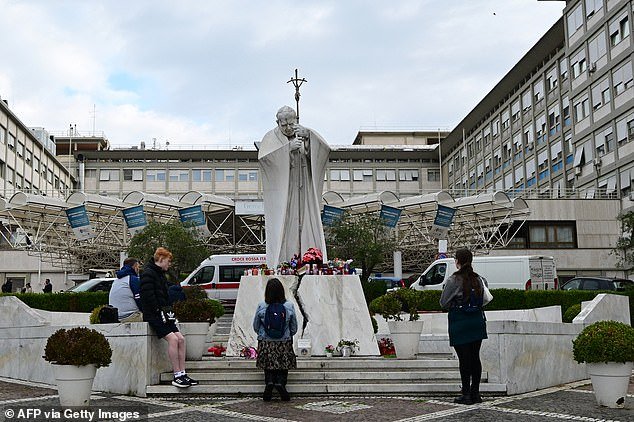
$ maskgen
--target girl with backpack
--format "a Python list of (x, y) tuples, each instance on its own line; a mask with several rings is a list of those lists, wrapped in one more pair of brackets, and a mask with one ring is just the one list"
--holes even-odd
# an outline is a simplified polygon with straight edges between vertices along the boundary
[(282, 401), (290, 401), (290, 395), (286, 389), (288, 370), (297, 368), (292, 337), (297, 332), (298, 326), (294, 305), (285, 298), (284, 288), (280, 280), (274, 277), (267, 282), (265, 293), (265, 300), (258, 305), (253, 322), (253, 326), (258, 338), (257, 368), (264, 370), (265, 378), (265, 389), (263, 395), (263, 401), (271, 401), (274, 386), (279, 393)]
[(486, 280), (473, 271), (472, 264), (473, 254), (467, 249), (458, 249), (455, 255), (456, 266), (458, 270), (448, 278), (440, 299), (441, 308), (448, 309), (448, 327), (450, 344), (456, 351), (459, 361), (459, 367), (462, 385), (462, 395), (453, 401), (457, 403), (469, 405), (482, 402), (479, 390), (482, 368), (479, 354), (482, 340), (487, 338), (486, 327), (486, 321), (483, 309), (483, 298), (484, 286), (488, 286)]

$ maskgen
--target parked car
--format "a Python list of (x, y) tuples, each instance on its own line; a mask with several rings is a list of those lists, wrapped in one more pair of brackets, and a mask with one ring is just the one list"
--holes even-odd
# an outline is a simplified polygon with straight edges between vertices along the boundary
[(81, 283), (74, 286), (68, 289), (67, 292), (91, 292), (102, 291), (109, 292), (111, 288), (113, 282), (117, 278), (94, 278)]
[(634, 281), (628, 279), (593, 276), (591, 277), (576, 277), (569, 280), (561, 286), (561, 290), (612, 290), (621, 291), (626, 289), (627, 287), (634, 286)]
[(404, 280), (400, 278), (396, 277), (392, 277), (375, 275), (369, 277), (369, 281), (374, 281), (381, 280), (385, 282), (386, 286), (387, 292), (391, 292), (401, 288), (406, 288)]

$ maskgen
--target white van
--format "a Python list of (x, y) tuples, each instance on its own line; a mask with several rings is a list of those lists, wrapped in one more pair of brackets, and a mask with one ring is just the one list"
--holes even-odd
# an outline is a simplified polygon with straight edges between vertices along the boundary
[[(499, 288), (534, 290), (556, 290), (559, 286), (553, 257), (545, 256), (482, 256), (473, 258), (473, 270), (487, 280), (490, 289)], [(417, 290), (443, 290), (446, 280), (457, 270), (454, 258), (445, 258), (434, 261), (425, 271), (409, 288)]]
[(188, 286), (200, 286), (205, 290), (209, 298), (225, 301), (236, 301), (240, 280), (246, 269), (254, 268), (266, 263), (266, 254), (244, 254), (242, 255), (213, 255), (203, 261), (185, 280), (181, 282), (181, 286), (185, 288)]

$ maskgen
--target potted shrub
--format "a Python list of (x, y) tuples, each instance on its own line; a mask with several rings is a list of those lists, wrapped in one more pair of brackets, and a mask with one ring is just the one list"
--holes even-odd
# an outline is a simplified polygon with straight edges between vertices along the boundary
[(57, 384), (61, 406), (67, 407), (74, 406), (88, 406), (90, 402), (90, 396), (93, 382), (97, 368), (111, 364), (112, 351), (108, 341), (103, 334), (95, 330), (84, 327), (78, 327), (67, 330), (61, 329), (52, 334), (48, 339), (46, 344), (43, 358), (52, 363)]
[(346, 339), (341, 339), (338, 343), (337, 349), (343, 357), (350, 357), (355, 351), (359, 349), (358, 340), (356, 339), (352, 340)]
[(628, 388), (629, 379), (632, 373), (634, 357), (634, 328), (624, 323), (613, 321), (600, 321), (585, 327), (573, 342), (573, 357), (579, 363), (586, 363), (586, 367), (591, 379), (596, 400), (599, 405), (614, 408), (623, 407)]
[(185, 338), (186, 344), (186, 360), (201, 360), (205, 347), (205, 343), (211, 327), (211, 336), (215, 330), (215, 320), (224, 314), (224, 308), (220, 302), (216, 300), (208, 299), (203, 289), (197, 286), (185, 289), (186, 300), (177, 302), (173, 306), (174, 312), (179, 323), (179, 328)]
[[(421, 309), (421, 296), (419, 292), (409, 289), (401, 289), (388, 293), (373, 300), (370, 304), (370, 311), (381, 315), (386, 319), (395, 348), (397, 357), (401, 359), (410, 359), (415, 357), (418, 351), (421, 333), (423, 326), (423, 321), (419, 319), (418, 311)], [(406, 321), (402, 318), (405, 313), (410, 314)]]

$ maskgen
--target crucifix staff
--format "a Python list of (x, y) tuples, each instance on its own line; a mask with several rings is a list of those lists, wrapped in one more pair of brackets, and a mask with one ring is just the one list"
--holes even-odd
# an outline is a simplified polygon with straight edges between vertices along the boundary
[(304, 78), (299, 79), (298, 73), (298, 69), (295, 69), (295, 78), (291, 77), (291, 79), (286, 83), (291, 83), (294, 85), (295, 89), (296, 111), (297, 122), (299, 123), (300, 114), (299, 113), (299, 104), (301, 93), (300, 95), (300, 90), (299, 90), (302, 84), (308, 81)]

